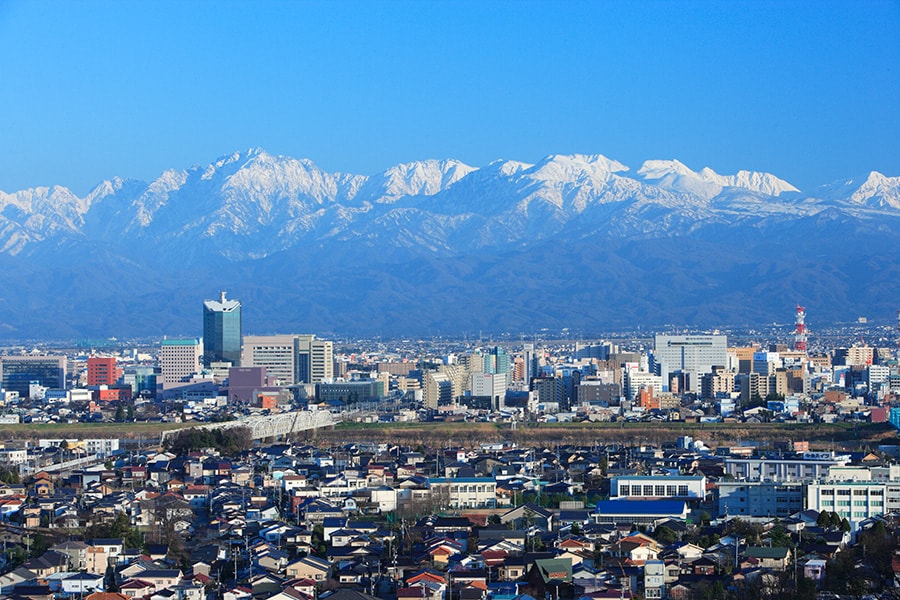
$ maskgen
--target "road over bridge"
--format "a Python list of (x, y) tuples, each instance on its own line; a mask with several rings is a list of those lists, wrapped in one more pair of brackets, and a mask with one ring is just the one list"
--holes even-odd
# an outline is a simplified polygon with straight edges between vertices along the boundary
[[(264, 415), (252, 416), (231, 421), (205, 424), (196, 426), (197, 429), (221, 429), (225, 430), (237, 427), (246, 427), (250, 429), (252, 439), (261, 439), (281, 436), (302, 431), (332, 426), (341, 421), (342, 417), (325, 410), (300, 410), (270, 415)], [(163, 432), (160, 444), (164, 444), (167, 438), (177, 434), (181, 430), (177, 429)]]

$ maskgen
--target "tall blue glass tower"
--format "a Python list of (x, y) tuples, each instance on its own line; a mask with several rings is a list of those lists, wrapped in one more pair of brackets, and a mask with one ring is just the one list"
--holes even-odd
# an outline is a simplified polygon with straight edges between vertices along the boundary
[(219, 300), (205, 300), (203, 308), (203, 327), (204, 361), (206, 365), (215, 362), (228, 361), (234, 366), (240, 366), (242, 337), (241, 312), (242, 307), (240, 301), (226, 299), (226, 292), (222, 290)]

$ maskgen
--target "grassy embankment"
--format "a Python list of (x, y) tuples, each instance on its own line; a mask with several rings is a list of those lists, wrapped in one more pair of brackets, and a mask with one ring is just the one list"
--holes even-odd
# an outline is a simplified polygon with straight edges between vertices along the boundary
[[(769, 445), (777, 441), (809, 441), (812, 449), (849, 451), (874, 448), (878, 445), (900, 443), (897, 430), (885, 423), (792, 424), (778, 423), (751, 424), (739, 423), (667, 423), (568, 423), (529, 425), (519, 424), (514, 431), (506, 424), (484, 423), (402, 423), (380, 424), (342, 423), (335, 427), (296, 434), (295, 439), (326, 445), (360, 441), (395, 443), (411, 446), (471, 446), (483, 442), (511, 441), (521, 446), (551, 446), (557, 444), (590, 445), (615, 444), (649, 444), (660, 445), (685, 435), (701, 440), (712, 446), (730, 445), (751, 441)], [(28, 424), (0, 425), (0, 439), (76, 438), (103, 437), (158, 439), (162, 431), (192, 427), (191, 423), (80, 423), (76, 424)]]
[(809, 441), (812, 449), (832, 449), (849, 451), (867, 448), (873, 449), (880, 444), (894, 444), (900, 442), (897, 430), (885, 423), (792, 424), (778, 423), (749, 424), (741, 423), (693, 423), (667, 422), (663, 423), (564, 423), (527, 426), (520, 423), (514, 431), (506, 424), (480, 423), (414, 423), (376, 424), (342, 423), (335, 428), (306, 433), (301, 438), (312, 441), (337, 443), (356, 441), (390, 442), (414, 446), (420, 444), (434, 446), (465, 445), (508, 440), (522, 446), (564, 444), (582, 445), (605, 444), (651, 444), (660, 445), (685, 435), (701, 440), (712, 446), (729, 445), (751, 441), (770, 445), (777, 441)]

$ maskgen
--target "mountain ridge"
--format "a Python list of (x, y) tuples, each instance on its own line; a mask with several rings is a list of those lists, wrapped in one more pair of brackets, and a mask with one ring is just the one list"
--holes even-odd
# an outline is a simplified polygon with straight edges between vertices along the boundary
[[(234, 297), (258, 298), (264, 289), (294, 298), (297, 327), (368, 331), (387, 314), (397, 314), (386, 322), (409, 334), (428, 321), (432, 329), (477, 321), (481, 330), (504, 329), (539, 316), (548, 321), (577, 322), (597, 328), (627, 319), (646, 324), (682, 320), (693, 315), (725, 319), (739, 307), (758, 318), (781, 310), (778, 285), (813, 307), (821, 299), (823, 318), (844, 318), (845, 312), (890, 311), (889, 298), (900, 296), (900, 283), (857, 270), (877, 259), (887, 274), (897, 270), (894, 248), (900, 240), (900, 178), (873, 172), (804, 193), (776, 175), (745, 170), (722, 176), (706, 166), (697, 172), (676, 160), (647, 160), (636, 170), (601, 154), (548, 155), (534, 164), (502, 159), (478, 168), (453, 159), (432, 159), (399, 164), (371, 176), (321, 170), (312, 160), (272, 155), (259, 148), (223, 155), (209, 164), (166, 170), (150, 183), (113, 177), (100, 183), (81, 198), (60, 185), (0, 194), (0, 286), (18, 291), (0, 299), (0, 335), (62, 335), (117, 334), (117, 330), (166, 334), (162, 322), (192, 329), (189, 317), (135, 319), (134, 313), (158, 314), (160, 310), (136, 300), (131, 307), (116, 296), (118, 288), (143, 299), (147, 287), (169, 298), (190, 290), (207, 298), (226, 286)], [(285, 318), (283, 303), (271, 301), (247, 322), (265, 325)], [(52, 297), (72, 299), (70, 306), (99, 307), (107, 316), (101, 320), (56, 306)], [(615, 317), (591, 309), (586, 297), (621, 307)], [(349, 301), (318, 285), (319, 279), (355, 292)], [(778, 277), (778, 281), (756, 282), (740, 275), (741, 268)], [(644, 277), (661, 281), (659, 289), (637, 282)], [(844, 283), (834, 279), (835, 267), (847, 274)], [(555, 276), (558, 271), (576, 279), (578, 285)], [(510, 306), (509, 290), (522, 290)], [(460, 298), (481, 312), (474, 317)], [(312, 289), (329, 302), (309, 298)], [(754, 260), (768, 269), (751, 269)], [(341, 313), (352, 308), (358, 318)], [(871, 279), (872, 290), (859, 286)], [(648, 302), (659, 314), (647, 313)]]

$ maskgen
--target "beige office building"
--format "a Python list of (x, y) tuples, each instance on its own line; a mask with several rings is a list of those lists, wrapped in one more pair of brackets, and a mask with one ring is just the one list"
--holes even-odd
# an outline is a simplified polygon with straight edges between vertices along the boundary
[(314, 334), (297, 335), (244, 336), (241, 364), (248, 367), (255, 366), (265, 366), (268, 377), (274, 377), (284, 385), (291, 385), (303, 383), (319, 383), (332, 380), (334, 376), (333, 342), (316, 339)]

